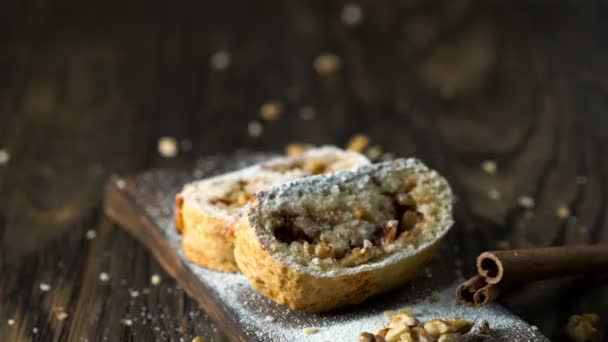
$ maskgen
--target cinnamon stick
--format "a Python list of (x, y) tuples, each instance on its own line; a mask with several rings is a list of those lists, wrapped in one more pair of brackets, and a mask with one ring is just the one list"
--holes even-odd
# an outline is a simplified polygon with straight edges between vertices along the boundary
[(515, 250), (483, 252), (477, 257), (477, 269), (479, 274), (486, 278), (486, 282), (490, 284), (497, 284), (501, 282), (526, 282), (564, 276), (608, 271), (608, 244), (586, 245), (535, 248)]
[(591, 273), (608, 273), (608, 244), (600, 244), (598, 245), (588, 245), (534, 248), (515, 250), (482, 252), (477, 259), (477, 266), (478, 274), (465, 282), (457, 288), (456, 295), (459, 301), (463, 304), (476, 307), (487, 305), (496, 300), (506, 287), (527, 282), (563, 276)]

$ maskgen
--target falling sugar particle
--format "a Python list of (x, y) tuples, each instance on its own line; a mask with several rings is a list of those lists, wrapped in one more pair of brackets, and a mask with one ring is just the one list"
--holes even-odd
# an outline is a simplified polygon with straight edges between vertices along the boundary
[(310, 106), (303, 106), (305, 107), (301, 107), (299, 111), (299, 115), (302, 120), (312, 120), (316, 115), (316, 110), (314, 107)]
[(158, 140), (158, 151), (161, 156), (167, 158), (171, 158), (177, 156), (178, 152), (178, 145), (176, 139), (172, 137), (166, 136), (162, 137)]
[(95, 239), (97, 235), (95, 230), (88, 230), (86, 233), (86, 238), (87, 240), (91, 240)]
[(481, 163), (481, 167), (484, 172), (490, 175), (495, 175), (498, 169), (498, 166), (496, 162), (492, 160), (486, 160)]
[(8, 163), (10, 159), (10, 155), (7, 150), (3, 149), (0, 149), (0, 165), (2, 165)]
[(213, 53), (210, 58), (210, 65), (213, 70), (219, 71), (223, 71), (227, 69), (230, 65), (231, 63), (231, 56), (229, 52), (225, 51), (219, 51), (214, 53)]
[(335, 54), (327, 53), (323, 53), (315, 58), (313, 65), (314, 68), (317, 73), (322, 76), (329, 76), (334, 74), (341, 68), (342, 64), (341, 58)]
[(562, 220), (566, 219), (570, 217), (570, 209), (565, 205), (561, 205), (557, 207), (556, 213), (557, 217), (561, 220)]
[(103, 282), (107, 282), (111, 279), (110, 278), (109, 274), (105, 272), (101, 272), (99, 275), (99, 280)]
[(529, 196), (520, 196), (518, 199), (518, 204), (522, 207), (529, 209), (534, 207), (535, 205), (535, 199)]
[(354, 26), (359, 25), (363, 18), (363, 12), (360, 6), (356, 4), (348, 4), (343, 7), (341, 14), (341, 19), (346, 25), (350, 26)]
[(130, 319), (121, 319), (121, 324), (125, 325), (126, 326), (131, 326), (133, 323), (134, 322)]
[(130, 296), (133, 298), (137, 298), (139, 296), (139, 292), (135, 290), (129, 290)]
[(150, 281), (152, 285), (156, 286), (160, 284), (161, 283), (161, 279), (160, 275), (156, 274), (155, 274), (151, 276)]
[(501, 195), (500, 191), (497, 189), (490, 189), (488, 192), (488, 197), (493, 200), (497, 200), (500, 199)]
[(9, 326), (11, 326), (15, 324), (15, 320), (13, 319), (8, 319), (8, 322), (7, 322)]
[(37, 327), (34, 327), (32, 330), (34, 334), (37, 334), (39, 330), (38, 329)]
[(248, 132), (250, 136), (250, 137), (257, 138), (261, 136), (263, 132), (263, 127), (261, 123), (257, 121), (253, 121), (248, 124)]
[(41, 291), (46, 292), (48, 292), (51, 288), (49, 284), (45, 283), (41, 283), (39, 286)]

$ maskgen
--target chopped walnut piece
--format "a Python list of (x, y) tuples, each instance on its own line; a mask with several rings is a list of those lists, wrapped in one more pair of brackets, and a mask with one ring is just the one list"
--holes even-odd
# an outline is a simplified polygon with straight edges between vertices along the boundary
[(333, 257), (333, 250), (330, 246), (323, 242), (319, 242), (321, 243), (316, 244), (314, 248), (314, 252), (316, 256), (322, 259)]
[(454, 317), (446, 322), (451, 329), (452, 327), (452, 330), (461, 334), (465, 334), (469, 332), (472, 328), (474, 326), (474, 322), (469, 321), (461, 318), (459, 317)]
[(281, 102), (277, 101), (270, 101), (263, 103), (260, 108), (260, 114), (263, 120), (270, 121), (275, 120), (282, 114), (283, 110), (283, 105)]
[(364, 220), (367, 221), (373, 221), (373, 217), (369, 211), (368, 212), (365, 208), (359, 207), (357, 207), (353, 209), (353, 216), (354, 216), (358, 219)]
[(447, 334), (442, 334), (437, 340), (437, 342), (459, 342), (460, 340), (460, 334), (458, 333), (445, 333)]
[(394, 316), (391, 323), (398, 322), (402, 322), (408, 326), (411, 327), (415, 326), (419, 324), (419, 322), (411, 313), (404, 310), (401, 311), (401, 312)]
[(417, 208), (416, 207), (416, 203), (414, 199), (410, 194), (404, 193), (399, 193), (395, 195), (395, 199), (399, 205), (400, 205), (413, 209)]
[(403, 191), (407, 193), (411, 192), (416, 186), (418, 181), (417, 176), (412, 174), (407, 176), (406, 181), (404, 184), (404, 188)]
[(248, 203), (246, 202), (249, 200), (249, 196), (245, 193), (244, 192), (240, 192), (237, 197), (237, 202), (239, 206), (243, 206)]
[(394, 321), (389, 325), (389, 329), (385, 337), (386, 341), (389, 342), (394, 342), (400, 340), (400, 336), (405, 333), (409, 332), (409, 328), (404, 322), (398, 321)]
[(324, 173), (327, 168), (327, 164), (321, 161), (316, 160), (312, 160), (304, 164), (303, 168), (309, 172), (314, 175), (316, 175)]
[(366, 135), (362, 134), (356, 134), (351, 138), (347, 144), (347, 149), (350, 150), (358, 152), (363, 152), (369, 144), (369, 139)]
[(385, 340), (383, 336), (375, 335), (370, 333), (364, 332), (360, 334), (358, 341), (361, 342), (385, 342)]
[(387, 230), (387, 232), (384, 237), (383, 244), (386, 245), (391, 244), (395, 239), (397, 235), (397, 231), (399, 224), (400, 223), (396, 220), (390, 220), (386, 222), (385, 226)]
[(596, 326), (599, 319), (599, 315), (591, 313), (585, 313), (587, 314), (576, 315), (572, 315), (569, 319), (566, 327), (566, 331), (570, 338), (574, 341), (579, 342), (583, 342), (591, 340), (597, 333), (598, 331)]
[(419, 221), (420, 220), (420, 216), (417, 212), (407, 210), (403, 215), (401, 219), (400, 226), (401, 230), (407, 231), (413, 229)]
[(447, 323), (442, 320), (438, 319), (433, 319), (431, 320), (426, 322), (423, 326), (424, 330), (434, 337), (438, 337), (443, 334), (450, 332), (450, 328), (447, 324)]
[(285, 149), (287, 156), (292, 157), (296, 157), (301, 156), (304, 152), (312, 147), (311, 145), (299, 143), (293, 143), (288, 145), (287, 145)]

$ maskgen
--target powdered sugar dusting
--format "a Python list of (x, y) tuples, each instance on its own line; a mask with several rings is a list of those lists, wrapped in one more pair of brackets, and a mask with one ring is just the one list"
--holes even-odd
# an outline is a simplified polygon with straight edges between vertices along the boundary
[[(361, 331), (375, 332), (389, 324), (384, 311), (410, 307), (418, 318), (425, 320), (437, 317), (447, 319), (456, 316), (475, 321), (487, 320), (491, 328), (490, 340), (503, 341), (548, 341), (539, 332), (498, 305), (477, 309), (457, 305), (454, 298), (455, 287), (463, 280), (453, 272), (453, 265), (445, 260), (454, 260), (458, 257), (453, 236), (448, 234), (443, 245), (438, 250), (429, 268), (432, 279), (423, 274), (400, 289), (370, 299), (361, 305), (342, 309), (324, 314), (312, 314), (290, 310), (269, 300), (254, 290), (243, 275), (209, 270), (188, 262), (179, 248), (180, 237), (175, 230), (173, 216), (174, 197), (184, 184), (196, 178), (207, 177), (251, 164), (251, 159), (268, 157), (260, 153), (249, 159), (253, 155), (244, 153), (233, 157), (211, 157), (201, 160), (193, 172), (180, 173), (164, 171), (157, 171), (146, 173), (136, 179), (135, 193), (137, 202), (155, 222), (174, 252), (180, 257), (184, 264), (200, 281), (200, 286), (213, 293), (220, 303), (228, 318), (236, 322), (242, 328), (245, 339), (252, 341), (356, 341)], [(311, 327), (319, 329), (316, 333), (308, 336), (303, 334), (303, 329)], [(267, 316), (275, 317), (273, 321), (266, 320)]]

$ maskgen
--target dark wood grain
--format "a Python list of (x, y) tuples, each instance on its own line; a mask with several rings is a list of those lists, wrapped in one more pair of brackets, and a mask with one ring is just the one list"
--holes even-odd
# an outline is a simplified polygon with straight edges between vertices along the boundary
[[(339, 20), (344, 1), (254, 1), (190, 2), (124, 1), (25, 0), (0, 2), (0, 148), (10, 151), (10, 161), (0, 166), (0, 336), (4, 340), (178, 340), (213, 332), (201, 309), (183, 293), (140, 244), (105, 219), (101, 213), (102, 184), (112, 173), (133, 173), (153, 167), (178, 166), (203, 155), (242, 148), (279, 151), (289, 141), (344, 144), (353, 133), (366, 132), (372, 141), (399, 155), (415, 155), (447, 175), (460, 200), (455, 210), (463, 259), (472, 274), (475, 254), (505, 241), (513, 247), (607, 241), (608, 167), (604, 154), (608, 141), (608, 46), (604, 43), (608, 27), (608, 6), (605, 1), (576, 2), (535, 0), (517, 3), (494, 1), (360, 1), (365, 14), (360, 26), (348, 27)], [(608, 339), (608, 287), (604, 279), (564, 279), (534, 284), (504, 299), (503, 303), (555, 340), (564, 339), (563, 328), (570, 314), (594, 311), (601, 315), (598, 341)], [(259, 104), (272, 99), (281, 100), (286, 110), (280, 120), (264, 123), (264, 135), (256, 140), (247, 135), (247, 122), (258, 118)], [(191, 139), (192, 149), (173, 159), (162, 158), (156, 151), (157, 139), (164, 135)], [(313, 58), (325, 51), (341, 56), (343, 68), (331, 77), (319, 77), (312, 68)], [(146, 325), (128, 327), (119, 322), (134, 308), (147, 307), (152, 317)], [(220, 49), (232, 54), (232, 65), (222, 73), (209, 68), (209, 56)], [(500, 169), (496, 175), (485, 175), (478, 165), (485, 159), (497, 160)], [(531, 211), (516, 204), (520, 195), (534, 196), (537, 205)], [(317, 117), (303, 121), (297, 113), (304, 106), (315, 106)], [(566, 204), (576, 219), (558, 220), (555, 209)], [(55, 306), (63, 306), (70, 318), (60, 322), (52, 314)], [(151, 294), (131, 299), (128, 290), (149, 287)], [(150, 275), (157, 273), (163, 280), (159, 287), (150, 286)], [(98, 281), (100, 271), (111, 275), (109, 286)], [(490, 201), (488, 190), (499, 189), (502, 198)], [(97, 238), (87, 241), (85, 231), (96, 230)], [(42, 282), (52, 285), (49, 292), (39, 291)], [(15, 318), (13, 327), (4, 323)]]

